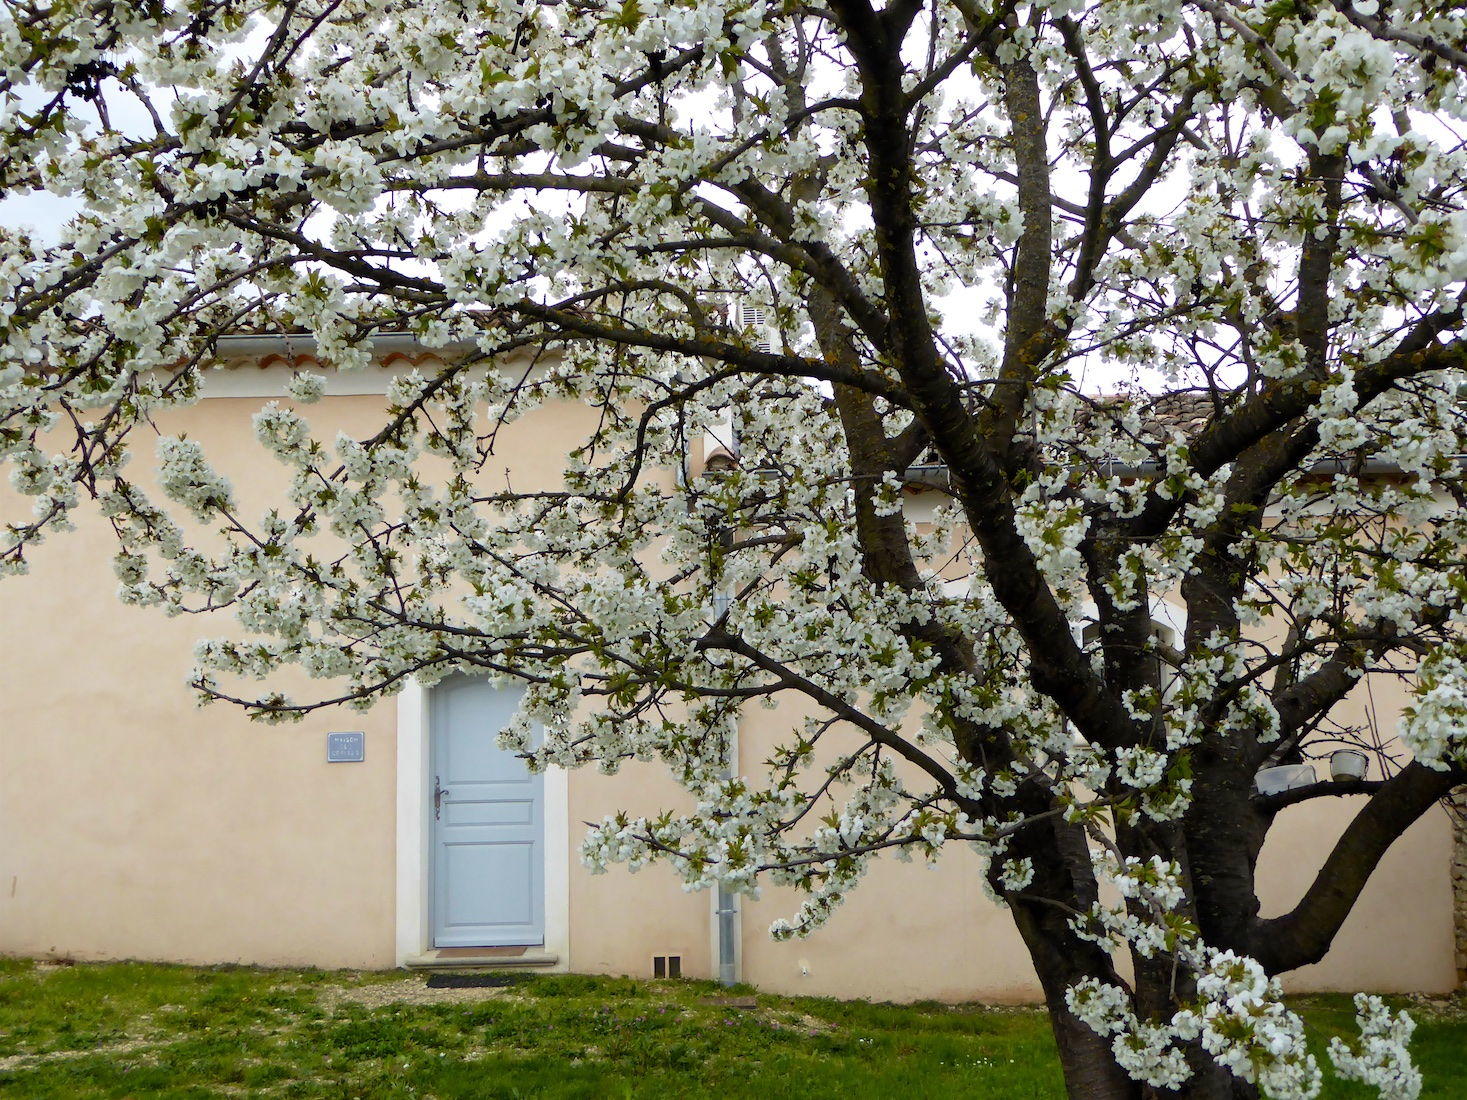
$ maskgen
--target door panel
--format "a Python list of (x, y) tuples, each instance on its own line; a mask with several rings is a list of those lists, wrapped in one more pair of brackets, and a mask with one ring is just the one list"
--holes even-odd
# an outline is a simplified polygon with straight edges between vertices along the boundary
[(498, 688), (476, 678), (455, 675), (434, 688), (432, 708), (432, 776), (436, 793), (429, 804), (433, 818), (433, 917), (435, 947), (533, 945), (543, 943), (544, 777), (531, 774), (520, 759), (496, 746), (497, 735), (510, 718), (520, 695), (519, 689)]

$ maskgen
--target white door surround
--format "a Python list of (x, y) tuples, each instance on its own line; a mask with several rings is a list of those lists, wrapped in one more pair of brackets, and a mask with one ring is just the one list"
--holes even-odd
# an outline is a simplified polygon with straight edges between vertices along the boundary
[[(433, 953), (430, 907), (432, 856), (431, 692), (413, 679), (399, 694), (397, 708), (396, 796), (396, 872), (395, 963), (400, 967)], [(544, 772), (544, 952), (557, 958), (555, 969), (569, 969), (569, 839), (568, 772), (554, 767)]]

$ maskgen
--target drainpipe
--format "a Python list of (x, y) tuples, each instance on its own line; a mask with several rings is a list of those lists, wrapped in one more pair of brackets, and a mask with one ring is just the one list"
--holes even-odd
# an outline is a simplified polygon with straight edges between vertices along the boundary
[[(720, 883), (714, 892), (711, 935), (717, 980), (724, 987), (735, 985), (740, 979), (740, 949), (741, 927), (738, 895)], [(737, 462), (739, 448), (731, 415), (725, 415), (707, 428), (702, 437), (705, 469), (712, 462)], [(718, 779), (730, 780), (738, 769), (739, 711), (736, 709), (724, 756), (718, 771)], [(711, 620), (716, 621), (728, 611), (732, 597), (726, 590), (714, 595)], [(680, 488), (687, 485), (689, 456), (685, 454), (677, 482)]]
[(717, 953), (717, 979), (720, 985), (727, 987), (735, 985), (739, 980), (740, 913), (737, 895), (721, 884), (716, 891), (714, 916)]
[[(728, 987), (739, 982), (741, 926), (738, 895), (720, 883), (714, 896), (713, 933), (717, 979), (720, 985)], [(737, 770), (739, 747), (739, 712), (736, 708), (734, 721), (730, 731), (723, 761), (719, 771), (719, 779), (731, 779)], [(727, 611), (731, 600), (731, 594), (721, 593), (714, 599), (714, 617), (715, 621)]]

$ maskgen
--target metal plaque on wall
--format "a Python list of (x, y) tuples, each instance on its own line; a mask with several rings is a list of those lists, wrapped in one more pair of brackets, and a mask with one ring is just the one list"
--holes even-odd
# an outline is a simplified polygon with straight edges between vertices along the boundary
[(363, 762), (365, 757), (365, 732), (330, 732), (327, 737), (327, 762)]

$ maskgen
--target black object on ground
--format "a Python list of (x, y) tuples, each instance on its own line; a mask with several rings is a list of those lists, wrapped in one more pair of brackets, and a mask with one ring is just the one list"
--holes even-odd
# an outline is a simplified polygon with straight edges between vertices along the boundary
[(429, 976), (426, 983), (427, 988), (501, 988), (523, 983), (532, 979), (531, 975), (512, 972), (496, 971), (453, 973), (434, 973)]

